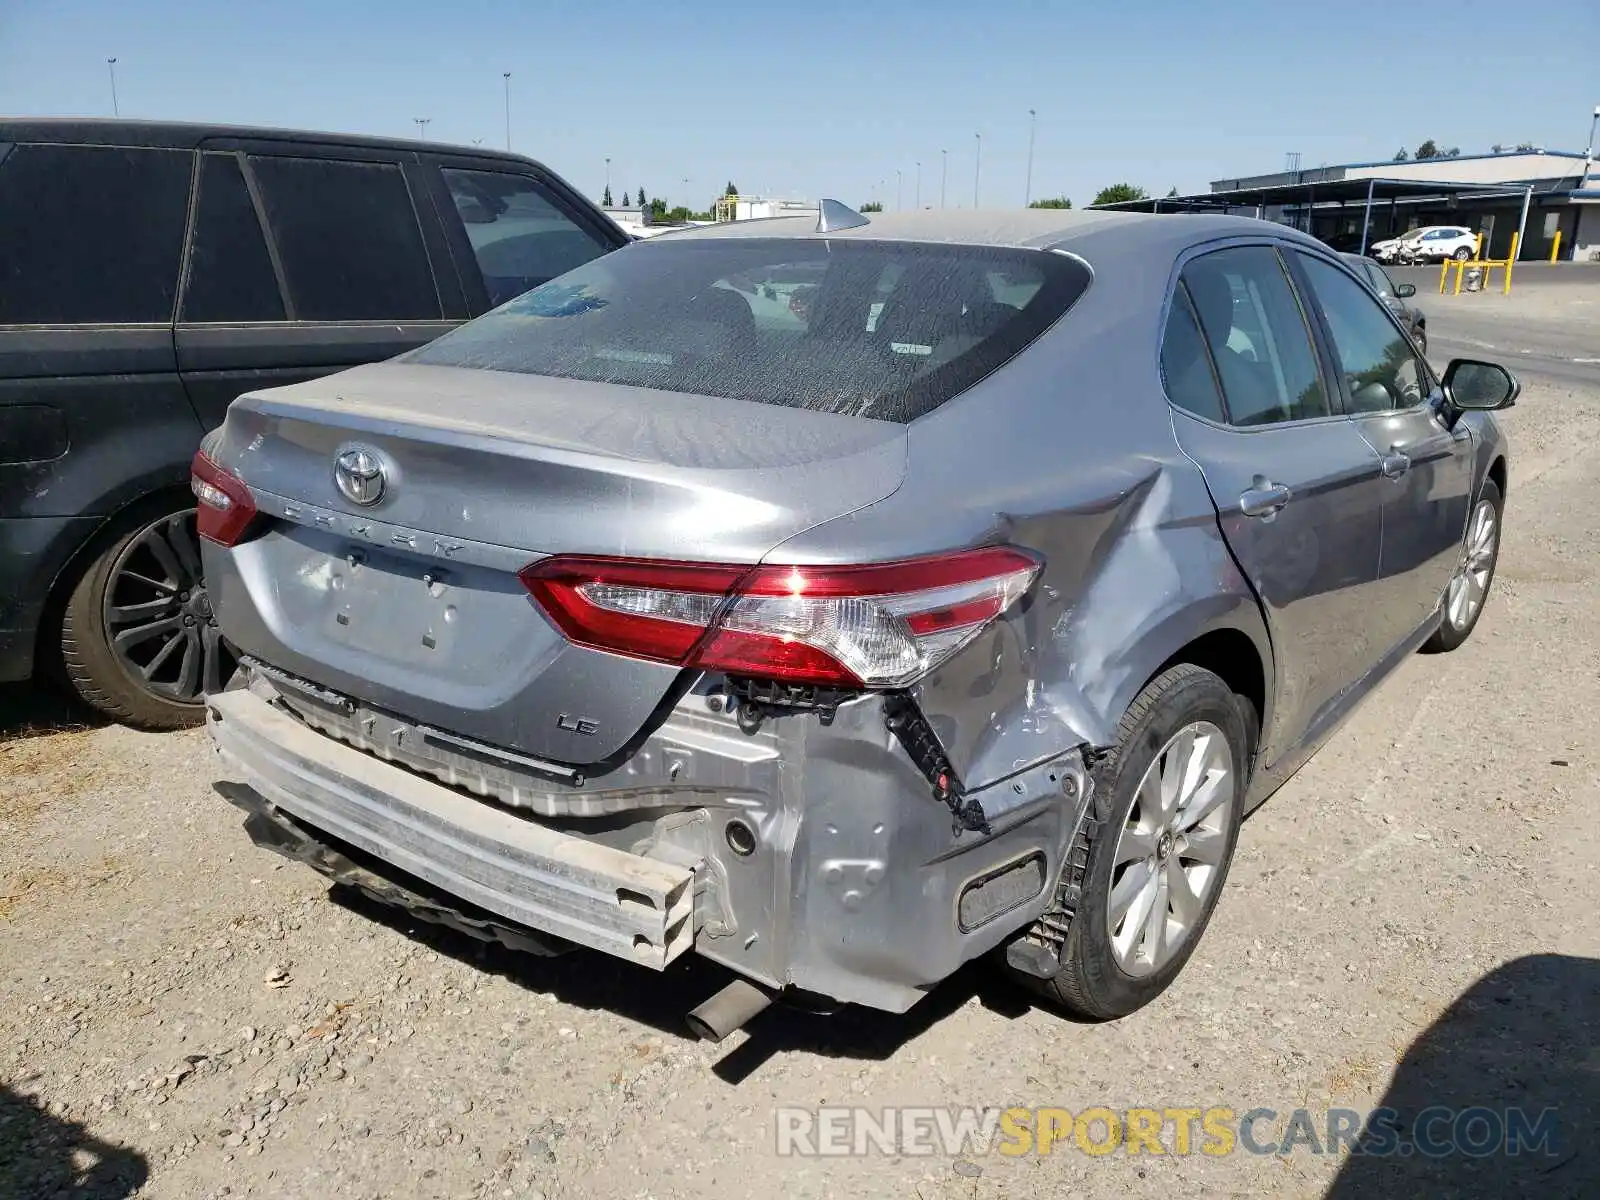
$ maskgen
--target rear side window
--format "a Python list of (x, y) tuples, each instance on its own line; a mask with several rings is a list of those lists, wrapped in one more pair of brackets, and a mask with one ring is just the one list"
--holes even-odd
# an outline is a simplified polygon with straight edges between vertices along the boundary
[(533, 178), (488, 171), (445, 168), (442, 173), (477, 259), (491, 305), (499, 305), (614, 248), (579, 226), (554, 203), (542, 186)]
[(1172, 403), (1183, 410), (1222, 424), (1226, 419), (1207, 347), (1195, 319), (1186, 289), (1180, 282), (1171, 306), (1162, 346), (1161, 367), (1167, 394)]
[(740, 238), (640, 242), (575, 269), (407, 356), (410, 361), (516, 372), (695, 393), (904, 422), (930, 412), (1006, 362), (1070, 308), (1089, 284), (1089, 271), (1075, 258), (1038, 251), (866, 240)]
[(1266, 247), (1243, 247), (1210, 253), (1189, 262), (1182, 274), (1221, 381), (1232, 425), (1249, 426), (1328, 416), (1331, 409), (1304, 315), (1276, 252)]
[(440, 303), (407, 185), (398, 165), (262, 155), (250, 159), (280, 256), (296, 319), (311, 321), (437, 319), (441, 314)]
[(0, 324), (164, 324), (172, 321), (193, 160), (192, 152), (136, 148), (39, 145), (17, 145), (0, 163)]
[(282, 321), (286, 315), (267, 245), (236, 156), (226, 154), (202, 154), (197, 210), (181, 317), (186, 322), (225, 322)]

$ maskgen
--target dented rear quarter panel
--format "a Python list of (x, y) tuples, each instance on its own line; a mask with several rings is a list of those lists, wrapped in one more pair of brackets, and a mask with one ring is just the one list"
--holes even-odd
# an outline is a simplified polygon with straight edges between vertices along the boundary
[[(1030, 596), (969, 647), (916, 687), (916, 697), (969, 790), (980, 788), (1077, 745), (1110, 746), (1123, 713), (1147, 681), (1190, 641), (1219, 629), (1235, 630), (1250, 638), (1262, 663), (1270, 724), (1273, 651), (1258, 601), (1227, 548), (1203, 476), (1177, 445), (1159, 373), (1161, 323), (1172, 262), (1194, 240), (1178, 231), (1153, 249), (1148, 271), (1097, 274), (1087, 295), (1028, 351), (909, 429), (907, 478), (894, 495), (795, 537), (772, 552), (773, 561), (838, 562), (892, 558), (1002, 541), (1037, 551), (1046, 564)], [(1071, 247), (1093, 265), (1095, 237), (1083, 236)]]

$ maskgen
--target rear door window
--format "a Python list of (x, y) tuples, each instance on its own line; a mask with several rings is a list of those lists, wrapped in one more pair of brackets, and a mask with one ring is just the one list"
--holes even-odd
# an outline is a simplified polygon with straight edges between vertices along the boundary
[(284, 306), (264, 235), (236, 155), (208, 153), (202, 155), (195, 223), (180, 319), (185, 322), (247, 322), (280, 321), (285, 318)]
[(442, 173), (479, 265), (491, 306), (499, 305), (614, 248), (579, 225), (561, 209), (537, 179), (499, 172), (443, 167)]
[(313, 321), (374, 321), (439, 319), (440, 302), (406, 180), (397, 164), (254, 155), (251, 161), (280, 257), (295, 319)]
[(515, 372), (694, 393), (906, 422), (933, 410), (1007, 361), (1068, 310), (1089, 284), (1089, 270), (1073, 258), (1037, 251), (860, 240), (689, 237), (634, 244), (568, 272), (410, 355), (410, 361)]
[(1161, 370), (1168, 397), (1175, 406), (1193, 414), (1220, 423), (1226, 420), (1217, 383), (1205, 341), (1196, 322), (1186, 289), (1180, 282), (1172, 302), (1162, 345)]
[(188, 151), (135, 148), (20, 144), (0, 161), (0, 324), (160, 324), (172, 321), (194, 155)]
[(1256, 246), (1217, 251), (1192, 260), (1181, 272), (1221, 381), (1232, 425), (1248, 426), (1324, 417), (1332, 411), (1305, 317), (1278, 256), (1270, 247)]

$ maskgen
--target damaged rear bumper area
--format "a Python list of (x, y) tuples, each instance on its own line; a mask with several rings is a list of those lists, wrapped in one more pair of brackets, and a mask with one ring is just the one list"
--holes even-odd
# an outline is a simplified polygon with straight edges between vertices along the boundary
[[(961, 831), (896, 738), (882, 695), (842, 704), (826, 723), (810, 713), (776, 716), (743, 730), (727, 694), (692, 691), (611, 779), (468, 778), (436, 757), (404, 757), (419, 727), (348, 701), (346, 716), (329, 716), (329, 694), (313, 709), (279, 672), (254, 672), (248, 684), (209, 698), (209, 727), (227, 770), (217, 790), (248, 814), (245, 826), (255, 842), (421, 918), (535, 953), (558, 953), (575, 944), (660, 970), (691, 949), (730, 968), (769, 994), (787, 989), (902, 1012), (964, 962), (1041, 923), (1056, 901), (1062, 862), (1078, 832), (1090, 791), (1079, 750), (1016, 771), (970, 796), (982, 803), (988, 829)], [(353, 731), (382, 732), (383, 757)]]
[(377, 760), (314, 731), (245, 690), (212, 698), (210, 728), (222, 755), (266, 802), (308, 825), (476, 906), (551, 934), (659, 969), (690, 947), (693, 873), (685, 867), (644, 858), (554, 831)]

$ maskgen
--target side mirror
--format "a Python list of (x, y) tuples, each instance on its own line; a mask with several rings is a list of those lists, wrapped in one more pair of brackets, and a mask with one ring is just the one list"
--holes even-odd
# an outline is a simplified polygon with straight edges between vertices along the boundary
[(1415, 296), (1416, 292), (1416, 288), (1414, 284), (1410, 283), (1398, 283), (1395, 288), (1395, 294), (1397, 298), (1403, 299)]
[(1442, 382), (1445, 397), (1454, 408), (1464, 411), (1483, 411), (1504, 409), (1513, 405), (1520, 392), (1520, 383), (1511, 372), (1498, 364), (1470, 359), (1455, 359), (1448, 364)]

